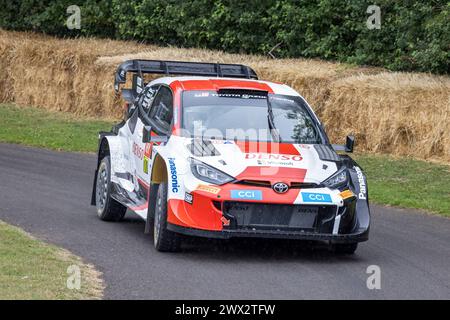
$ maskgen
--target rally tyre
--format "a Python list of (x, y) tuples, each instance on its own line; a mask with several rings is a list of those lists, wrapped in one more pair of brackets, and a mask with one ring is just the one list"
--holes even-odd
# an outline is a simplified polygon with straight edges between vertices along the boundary
[(118, 221), (122, 220), (126, 212), (127, 208), (112, 198), (111, 197), (111, 171), (110, 158), (109, 156), (105, 156), (100, 163), (98, 169), (95, 195), (97, 214), (100, 219), (104, 221)]
[(163, 252), (174, 252), (179, 251), (180, 247), (180, 235), (177, 234), (167, 229), (167, 183), (161, 183), (158, 188), (156, 199), (155, 207), (154, 226), (154, 245), (157, 250)]
[(334, 247), (334, 252), (338, 254), (354, 254), (357, 249), (358, 245), (358, 243), (347, 243), (345, 244), (335, 244)]

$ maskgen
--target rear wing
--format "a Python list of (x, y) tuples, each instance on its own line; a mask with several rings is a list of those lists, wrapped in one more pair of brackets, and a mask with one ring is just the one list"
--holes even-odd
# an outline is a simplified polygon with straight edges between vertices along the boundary
[(251, 79), (258, 79), (256, 72), (248, 66), (237, 64), (208, 63), (198, 62), (163, 61), (156, 60), (128, 60), (119, 65), (115, 75), (114, 89), (118, 93), (120, 88), (120, 84), (126, 83), (127, 72), (137, 74), (137, 77), (133, 78), (133, 85), (132, 89), (123, 89), (122, 92), (125, 100), (132, 101), (137, 94), (141, 91), (144, 86), (143, 79), (143, 74), (163, 74), (167, 76), (176, 75), (201, 76), (210, 77), (225, 77)]

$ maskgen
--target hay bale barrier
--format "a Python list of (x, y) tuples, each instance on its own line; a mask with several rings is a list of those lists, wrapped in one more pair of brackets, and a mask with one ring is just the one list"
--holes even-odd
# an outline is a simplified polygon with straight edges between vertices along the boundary
[(341, 79), (333, 83), (330, 88), (330, 95), (326, 102), (322, 118), (329, 134), (335, 142), (343, 132), (351, 132), (355, 134), (358, 142), (359, 150), (361, 150), (427, 159), (435, 157), (450, 163), (450, 79), (446, 77), (440, 77), (423, 74), (391, 73), (383, 72), (378, 74), (353, 76)]
[(60, 39), (32, 33), (11, 32), (0, 30), (0, 102), (13, 102), (19, 105), (31, 105), (50, 110), (70, 112), (79, 115), (106, 118), (120, 118), (122, 114), (122, 101), (115, 96), (113, 89), (113, 75), (118, 64), (127, 59), (137, 58), (234, 63), (242, 63), (253, 67), (262, 79), (286, 83), (302, 94), (321, 117), (333, 142), (342, 142), (346, 134), (354, 133), (357, 138), (357, 149), (367, 151), (450, 162), (450, 77), (415, 73), (391, 73), (379, 68), (364, 68), (310, 59), (283, 59), (275, 60), (268, 57), (225, 53), (218, 51), (151, 46), (130, 42), (95, 39)]
[(54, 111), (65, 111), (80, 115), (115, 118), (121, 115), (115, 107), (117, 103), (113, 89), (113, 80), (114, 68), (100, 66), (95, 63), (98, 57), (105, 56), (112, 53), (114, 55), (143, 50), (143, 46), (130, 42), (90, 39), (60, 39), (31, 33), (9, 32), (0, 30), (0, 43), (1, 65), (7, 71), (0, 76), (0, 102), (13, 102), (19, 105), (28, 106), (34, 106)]

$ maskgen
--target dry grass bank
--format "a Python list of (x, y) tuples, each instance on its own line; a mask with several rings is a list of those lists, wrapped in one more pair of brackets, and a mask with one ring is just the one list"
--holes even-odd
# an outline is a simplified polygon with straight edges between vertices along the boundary
[(435, 157), (446, 162), (450, 161), (450, 79), (446, 77), (440, 77), (422, 74), (391, 73), (383, 72), (378, 74), (353, 76), (335, 81), (330, 88), (330, 95), (325, 104), (323, 118), (329, 133), (332, 137), (338, 137), (340, 132), (352, 132), (356, 135), (359, 146), (366, 150), (382, 153), (389, 153), (397, 155), (409, 155), (419, 158)]
[(103, 117), (120, 117), (122, 111), (119, 100), (113, 94), (113, 75), (116, 67), (121, 61), (132, 58), (163, 59), (244, 63), (254, 68), (262, 79), (282, 82), (291, 86), (301, 93), (319, 114), (324, 122), (331, 139), (337, 141), (350, 132), (358, 136), (358, 150), (381, 152), (450, 161), (450, 81), (448, 77), (440, 77), (422, 74), (388, 73), (380, 69), (351, 67), (347, 65), (314, 60), (299, 59), (275, 60), (260, 56), (234, 55), (216, 51), (196, 49), (163, 48), (129, 42), (89, 39), (74, 39), (64, 40), (32, 34), (0, 31), (0, 66), (4, 72), (0, 73), (0, 102), (13, 102), (23, 105), (33, 105), (52, 110), (70, 111), (76, 114)]

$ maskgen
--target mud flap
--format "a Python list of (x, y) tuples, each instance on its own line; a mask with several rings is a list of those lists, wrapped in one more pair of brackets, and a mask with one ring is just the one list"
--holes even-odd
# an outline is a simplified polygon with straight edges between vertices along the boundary
[(96, 182), (98, 173), (98, 169), (95, 170), (95, 171), (93, 183), (91, 199), (91, 205), (94, 206), (96, 205)]
[(152, 222), (154, 218), (155, 211), (155, 207), (156, 199), (158, 191), (159, 184), (151, 184), (149, 190), (147, 219), (146, 220), (144, 233), (149, 235), (151, 228), (152, 230)]

